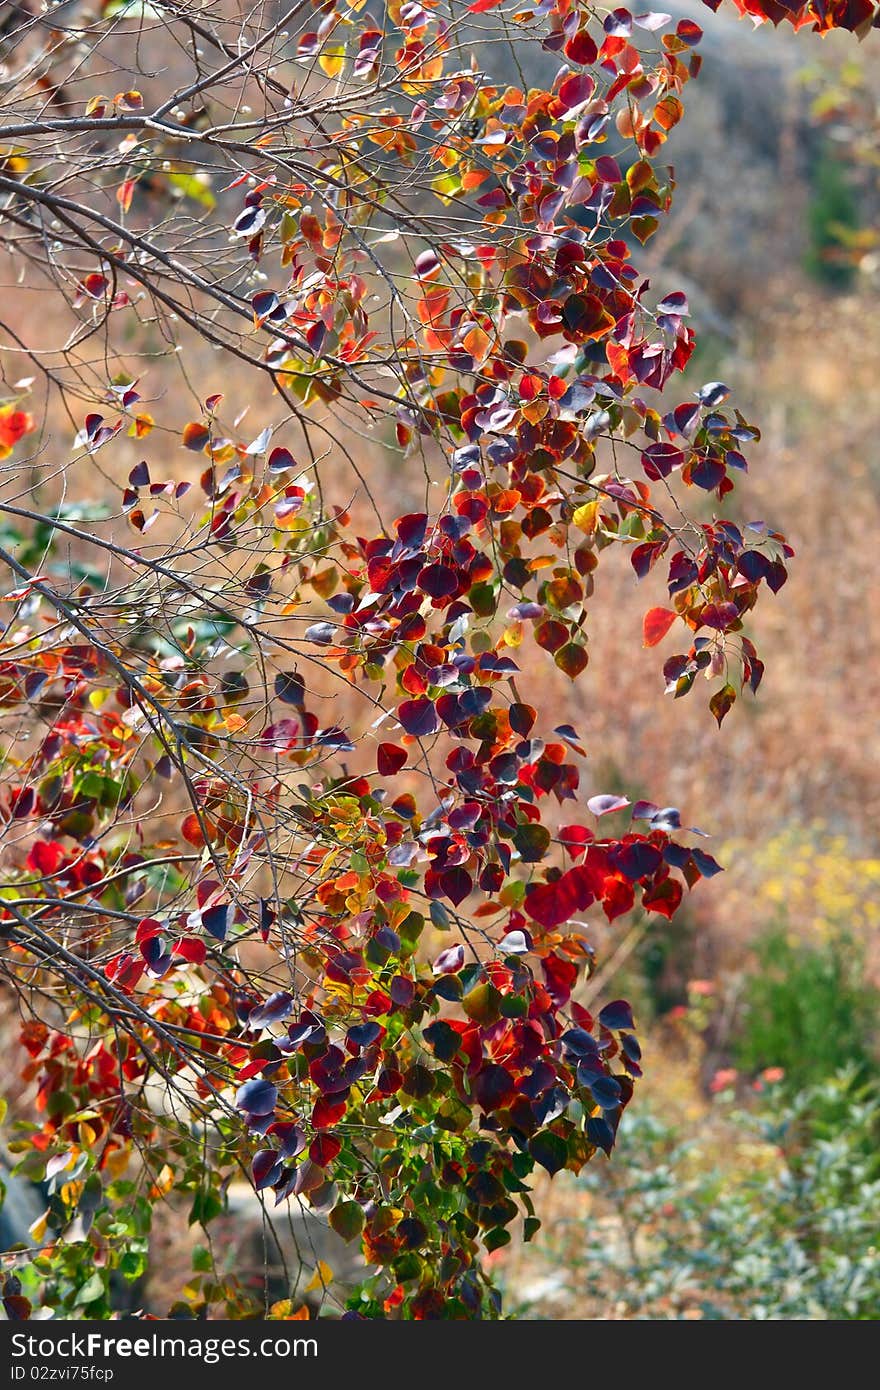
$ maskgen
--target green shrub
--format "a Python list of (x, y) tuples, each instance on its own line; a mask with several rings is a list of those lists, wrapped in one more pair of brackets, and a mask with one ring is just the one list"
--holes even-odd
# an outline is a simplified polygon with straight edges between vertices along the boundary
[(795, 1089), (821, 1080), (847, 1065), (864, 1066), (871, 1064), (873, 1042), (880, 1018), (880, 994), (864, 980), (864, 960), (861, 945), (843, 934), (817, 945), (792, 941), (782, 930), (775, 930), (759, 943), (756, 971), (748, 978), (734, 1045), (734, 1060), (740, 1069), (754, 1074), (770, 1066), (784, 1068), (787, 1085)]
[(806, 260), (807, 269), (816, 278), (835, 289), (846, 289), (852, 284), (856, 271), (855, 263), (847, 251), (850, 235), (859, 227), (859, 211), (856, 198), (847, 178), (844, 162), (826, 148), (817, 160), (812, 178), (812, 194), (808, 212), (810, 246)]
[[(788, 1099), (774, 1086), (766, 1086), (755, 1107), (735, 1108), (729, 1094), (721, 1097), (698, 1139), (645, 1111), (626, 1116), (614, 1165), (591, 1165), (573, 1184), (566, 1220), (557, 1223), (543, 1249), (551, 1267), (533, 1287), (551, 1291), (553, 1316), (607, 1316), (613, 1306), (617, 1318), (760, 1320), (874, 1320), (880, 1315), (880, 1091), (848, 1072)], [(525, 1306), (524, 1316), (536, 1316), (534, 1307)], [(589, 1193), (589, 1205), (577, 1199)]]

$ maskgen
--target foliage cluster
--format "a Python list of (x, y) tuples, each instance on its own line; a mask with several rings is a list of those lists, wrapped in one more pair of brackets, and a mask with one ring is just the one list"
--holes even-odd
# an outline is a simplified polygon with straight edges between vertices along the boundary
[[(104, 5), (98, 17), (74, 4), (57, 31), (23, 4), (1, 35), (15, 83), (0, 122), (3, 247), (26, 294), (64, 295), (73, 327), (62, 347), (12, 337), (39, 377), (13, 380), (0, 411), (5, 625), (1, 639), (4, 978), (20, 999), (32, 1110), (13, 1129), (22, 1174), (46, 1184), (48, 1207), (4, 1292), (7, 1315), (26, 1318), (34, 1300), (64, 1314), (108, 1315), (111, 1274), (141, 1275), (154, 1205), (173, 1191), (207, 1231), (242, 1172), (267, 1204), (306, 1203), (382, 1271), (359, 1316), (492, 1317), (500, 1310), (484, 1257), (539, 1225), (530, 1193), (536, 1170), (577, 1172), (612, 1144), (642, 1067), (630, 1005), (577, 997), (594, 966), (589, 913), (613, 923), (635, 908), (669, 921), (689, 890), (721, 869), (677, 808), (581, 786), (583, 738), (570, 723), (551, 726), (538, 683), (526, 687), (526, 653), (575, 683), (587, 669), (587, 609), (604, 553), (622, 549), (639, 580), (662, 572), (666, 598), (643, 615), (644, 646), (680, 635), (661, 683), (677, 699), (706, 677), (718, 726), (765, 669), (747, 625), (757, 600), (785, 585), (792, 548), (770, 524), (739, 525), (721, 510), (759, 435), (718, 380), (669, 400), (695, 346), (686, 295), (643, 280), (637, 258), (670, 207), (675, 179), (658, 157), (699, 68), (697, 23), (560, 2), (509, 15), (490, 0), (465, 7), (391, 3), (386, 22), (342, 1), (268, 17), (245, 6)], [(272, 409), (245, 428), (214, 380), (187, 381), (187, 348), (196, 340), (272, 386)], [(493, 83), (490, 39), (508, 24), (561, 61), (546, 89)], [(376, 497), (358, 459), (359, 438), (381, 431), (424, 499), (409, 511)], [(767, 0), (738, 7), (801, 27), (863, 29), (877, 14), (869, 0), (783, 7)], [(195, 408), (155, 401), (124, 355), (144, 338), (176, 357)], [(268, 1313), (208, 1262), (190, 1288), (190, 1312)], [(58, 395), (76, 428), (71, 451), (40, 426), (40, 401)], [(132, 84), (111, 97), (98, 86), (114, 41)], [(150, 45), (172, 42), (186, 71), (157, 82)], [(351, 493), (326, 495), (326, 455), (351, 466)], [(92, 479), (109, 478), (115, 504), (90, 505)], [(121, 470), (119, 448), (130, 439), (145, 456)]]

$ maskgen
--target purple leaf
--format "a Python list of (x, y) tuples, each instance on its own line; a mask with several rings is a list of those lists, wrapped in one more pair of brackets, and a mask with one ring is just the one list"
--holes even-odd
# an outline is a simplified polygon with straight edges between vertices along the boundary
[(250, 1115), (270, 1115), (274, 1110), (277, 1099), (277, 1089), (271, 1082), (256, 1078), (246, 1082), (237, 1090), (235, 1103), (236, 1108), (245, 1112)]
[(696, 394), (703, 405), (711, 409), (725, 401), (730, 396), (730, 388), (724, 383), (716, 381), (705, 384)]
[(275, 1179), (280, 1175), (281, 1166), (277, 1152), (272, 1149), (258, 1151), (254, 1157), (252, 1165), (252, 1176), (255, 1189), (259, 1191), (272, 1184)]
[(252, 1009), (248, 1017), (248, 1028), (252, 1029), (263, 1027), (270, 1023), (279, 1022), (291, 1013), (293, 1006), (293, 996), (284, 990), (272, 994), (260, 1005)]
[(659, 847), (644, 841), (639, 841), (623, 847), (616, 857), (617, 866), (629, 879), (634, 881), (642, 879), (654, 873), (662, 861), (662, 855)]
[(221, 942), (225, 940), (227, 934), (231, 912), (231, 903), (222, 903), (204, 910), (201, 915), (202, 926), (208, 933)]
[(705, 878), (709, 878), (713, 877), (719, 873), (723, 872), (722, 866), (711, 856), (695, 847), (690, 853), (697, 867)]
[(397, 712), (401, 725), (408, 734), (417, 737), (423, 737), (436, 733), (440, 727), (440, 719), (434, 705), (430, 699), (423, 697), (416, 699), (403, 701), (399, 707)]
[(631, 1005), (626, 1000), (618, 999), (610, 1002), (601, 1010), (598, 1016), (598, 1020), (601, 1025), (611, 1030), (627, 1029), (631, 1031), (634, 1027), (634, 1022)]
[(290, 471), (296, 468), (296, 463), (289, 450), (283, 447), (276, 447), (271, 452), (267, 461), (267, 467), (272, 472)]
[(349, 1028), (346, 1035), (347, 1041), (357, 1048), (367, 1047), (381, 1036), (382, 1030), (381, 1026), (372, 1020), (362, 1024), (353, 1026)]
[(272, 1132), (280, 1141), (280, 1157), (287, 1159), (293, 1159), (306, 1147), (307, 1137), (301, 1126), (291, 1121), (275, 1123), (272, 1127)]

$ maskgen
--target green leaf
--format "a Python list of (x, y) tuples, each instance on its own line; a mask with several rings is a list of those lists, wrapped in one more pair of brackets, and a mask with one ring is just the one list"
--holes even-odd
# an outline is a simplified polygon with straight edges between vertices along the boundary
[(487, 1251), (491, 1252), (510, 1243), (511, 1236), (509, 1231), (501, 1227), (496, 1227), (487, 1232), (483, 1237), (483, 1243)]
[(213, 1188), (199, 1188), (194, 1196), (188, 1219), (190, 1225), (197, 1224), (206, 1225), (224, 1210), (223, 1200)]
[(513, 832), (512, 839), (523, 863), (536, 863), (541, 861), (550, 845), (551, 837), (550, 832), (545, 826), (535, 822), (527, 822), (517, 826)]
[(104, 1280), (101, 1274), (96, 1271), (77, 1292), (73, 1301), (75, 1306), (80, 1306), (92, 1303), (103, 1297), (105, 1292)]
[(567, 1144), (560, 1136), (552, 1131), (546, 1130), (533, 1135), (528, 1144), (529, 1151), (534, 1159), (552, 1176), (565, 1167), (568, 1156)]
[(349, 1200), (338, 1203), (329, 1214), (329, 1223), (332, 1229), (345, 1241), (350, 1241), (359, 1236), (364, 1226), (364, 1212), (359, 1203), (353, 1200)]
[(501, 1015), (501, 994), (493, 985), (487, 982), (478, 985), (465, 994), (461, 1002), (462, 1008), (468, 1017), (483, 1026), (487, 1026), (497, 1022)]
[(179, 172), (173, 172), (168, 175), (170, 184), (181, 192), (187, 198), (210, 211), (216, 207), (216, 200), (209, 184), (199, 177)]

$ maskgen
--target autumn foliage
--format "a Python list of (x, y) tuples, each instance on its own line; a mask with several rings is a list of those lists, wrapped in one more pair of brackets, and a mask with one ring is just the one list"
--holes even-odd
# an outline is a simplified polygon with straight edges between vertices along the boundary
[[(27, 1175), (48, 1183), (48, 1210), (5, 1301), (15, 1317), (40, 1298), (67, 1313), (106, 1315), (110, 1272), (141, 1273), (155, 1203), (184, 1195), (192, 1222), (211, 1228), (231, 1181), (245, 1174), (271, 1210), (310, 1204), (376, 1268), (350, 1306), (361, 1317), (495, 1317), (500, 1307), (482, 1256), (539, 1226), (529, 1182), (608, 1153), (642, 1070), (633, 1015), (622, 999), (587, 1009), (578, 994), (593, 968), (590, 918), (614, 922), (636, 908), (669, 920), (689, 890), (721, 868), (681, 811), (586, 786), (589, 727), (554, 726), (547, 691), (558, 672), (589, 691), (587, 623), (605, 553), (622, 549), (638, 580), (661, 574), (666, 597), (644, 611), (643, 644), (657, 648), (657, 695), (703, 691), (716, 722), (759, 688), (764, 668), (748, 627), (753, 606), (784, 586), (792, 549), (774, 528), (726, 520), (725, 504), (759, 434), (716, 381), (690, 393), (676, 384), (695, 347), (684, 293), (642, 279), (638, 254), (668, 213), (675, 183), (663, 151), (699, 69), (700, 28), (693, 20), (555, 0), (535, 6), (298, 4), (277, 20), (230, 2), (198, 22), (185, 6), (111, 4), (54, 32), (24, 4), (2, 40), (21, 77), (0, 118), (0, 246), (26, 288), (61, 299), (73, 327), (64, 348), (46, 356), (35, 319), (9, 342), (30, 367), (0, 405), (2, 626), (3, 976), (21, 1004), (27, 1106), (13, 1141)], [(296, 1316), (300, 1305), (263, 1303), (212, 1268), (169, 1296), (238, 1316)], [(878, 14), (869, 0), (791, 6), (756, 0), (741, 11), (799, 27), (864, 29)], [(510, 34), (556, 64), (544, 87), (492, 77), (502, 12)], [(373, 490), (367, 457), (377, 438), (392, 455), (406, 505)], [(154, 392), (148, 353), (196, 364), (184, 388)], [(107, 97), (104, 40), (126, 65), (126, 89)], [(173, 41), (180, 69), (156, 78), (149, 46)], [(261, 419), (238, 415), (250, 392)]]

